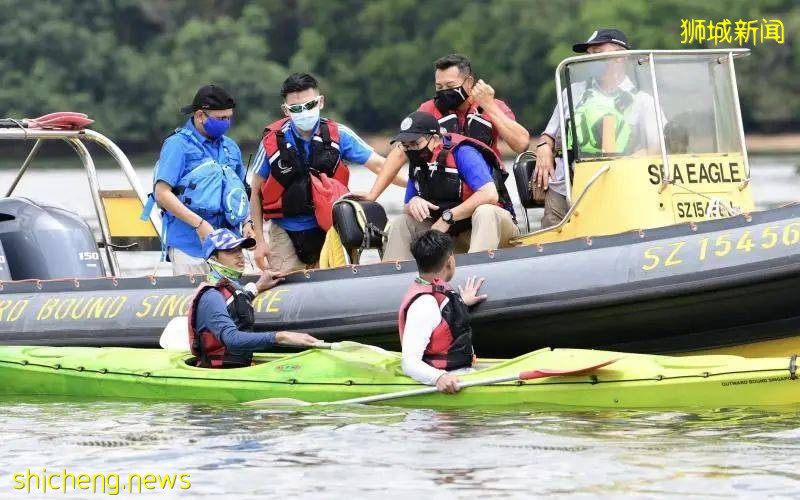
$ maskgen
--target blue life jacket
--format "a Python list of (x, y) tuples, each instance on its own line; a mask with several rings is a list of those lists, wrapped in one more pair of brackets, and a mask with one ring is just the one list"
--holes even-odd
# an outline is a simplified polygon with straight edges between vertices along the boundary
[[(232, 227), (237, 227), (249, 217), (249, 201), (246, 190), (245, 185), (230, 165), (230, 157), (228, 149), (223, 142), (219, 157), (215, 159), (210, 157), (199, 164), (181, 178), (172, 191), (185, 206), (205, 219), (218, 215), (223, 214)], [(185, 128), (178, 128), (175, 132), (185, 138), (206, 154), (205, 150), (193, 133)], [(148, 220), (155, 202), (152, 192), (141, 214), (141, 220)]]

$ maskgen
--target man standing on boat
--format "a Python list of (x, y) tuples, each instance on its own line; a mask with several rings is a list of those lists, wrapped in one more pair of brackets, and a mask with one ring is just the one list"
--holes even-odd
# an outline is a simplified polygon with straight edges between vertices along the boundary
[[(617, 147), (626, 149), (627, 153), (636, 154), (633, 149), (655, 155), (659, 148), (654, 107), (651, 96), (635, 88), (625, 72), (625, 59), (613, 60), (606, 59), (586, 66), (589, 70), (600, 69), (599, 74), (586, 82), (577, 82), (572, 85), (572, 98), (575, 103), (577, 121), (586, 122), (605, 117), (610, 109), (620, 123), (615, 143)], [(545, 190), (545, 204), (542, 228), (551, 227), (561, 222), (569, 208), (566, 197), (565, 170), (561, 153), (560, 111), (557, 105), (535, 149), (537, 157), (533, 180), (537, 185)], [(572, 49), (577, 53), (596, 54), (630, 49), (626, 35), (619, 29), (599, 29), (594, 32), (586, 42), (575, 44)], [(576, 129), (593, 137), (585, 137), (580, 151), (587, 153), (593, 146), (599, 154), (600, 148), (592, 145), (601, 142), (602, 137), (594, 137), (595, 131), (599, 129), (593, 121), (582, 126), (576, 122)]]
[(411, 242), (420, 234), (431, 228), (455, 236), (460, 251), (476, 252), (507, 247), (510, 239), (520, 233), (515, 221), (512, 202), (504, 184), (506, 174), (501, 160), (493, 150), (481, 142), (458, 134), (442, 134), (439, 121), (430, 113), (417, 111), (405, 118), (401, 124), (400, 131), (391, 141), (399, 143), (409, 161), (409, 181), (406, 188), (404, 213), (392, 221), (383, 257), (387, 261), (412, 259)]
[[(254, 221), (269, 220), (268, 243), (264, 237), (262, 223), (255, 224), (256, 247), (255, 254), (256, 265), (262, 269), (271, 268), (285, 273), (317, 266), (326, 234), (315, 214), (315, 202), (312, 198), (313, 186), (324, 174), (339, 191), (346, 192), (349, 179), (349, 169), (345, 163), (361, 164), (378, 175), (386, 159), (372, 150), (351, 128), (319, 116), (326, 99), (320, 94), (317, 81), (311, 74), (291, 74), (283, 83), (281, 90), (284, 118), (267, 126), (254, 163), (252, 181), (251, 210)], [(398, 177), (394, 182), (403, 188), (406, 182)]]
[(469, 372), (474, 362), (469, 308), (486, 299), (487, 295), (477, 295), (485, 279), (473, 277), (468, 279), (464, 288), (459, 287), (460, 294), (453, 290), (449, 282), (454, 276), (456, 267), (453, 240), (446, 234), (432, 229), (421, 234), (412, 244), (412, 252), (418, 267), (419, 275), (408, 289), (398, 312), (398, 326), (402, 347), (402, 366), (404, 373), (422, 384), (435, 385), (439, 391), (451, 394), (459, 391), (457, 375)]
[(283, 331), (275, 332), (253, 332), (254, 316), (253, 299), (259, 294), (277, 285), (281, 280), (278, 273), (266, 270), (256, 282), (242, 286), (239, 282), (245, 268), (243, 249), (249, 249), (255, 246), (255, 239), (239, 237), (228, 229), (217, 229), (208, 235), (203, 242), (202, 251), (210, 269), (206, 283), (201, 284), (193, 297), (189, 314), (189, 340), (192, 353), (198, 357), (198, 366), (216, 368), (250, 366), (254, 352), (263, 352), (279, 344), (303, 347), (310, 347), (319, 340), (307, 334)]
[[(530, 139), (529, 132), (517, 122), (513, 113), (504, 101), (495, 98), (495, 90), (481, 79), (477, 79), (472, 69), (470, 60), (466, 56), (459, 54), (451, 54), (434, 61), (436, 97), (422, 103), (417, 110), (433, 114), (442, 128), (448, 132), (460, 134), (481, 142), (492, 148), (496, 154), (500, 157), (499, 142), (501, 138), (514, 152), (521, 153), (527, 149)], [(387, 157), (383, 170), (376, 180), (370, 192), (360, 197), (374, 202), (385, 189), (406, 162), (406, 156), (400, 148), (394, 148)]]
[[(165, 140), (154, 173), (154, 200), (163, 211), (164, 227), (162, 237), (164, 248), (172, 265), (174, 275), (189, 274), (205, 274), (208, 270), (202, 252), (202, 244), (205, 237), (217, 228), (226, 228), (238, 232), (241, 225), (247, 218), (249, 209), (244, 181), (246, 173), (240, 149), (234, 140), (224, 135), (231, 125), (235, 101), (223, 88), (216, 85), (205, 85), (198, 90), (191, 104), (182, 108), (181, 113), (191, 115), (184, 125)], [(149, 202), (146, 213), (153, 207)]]

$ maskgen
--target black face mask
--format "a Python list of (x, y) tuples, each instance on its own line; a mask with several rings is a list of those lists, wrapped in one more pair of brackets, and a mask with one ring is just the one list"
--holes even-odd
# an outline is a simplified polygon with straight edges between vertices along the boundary
[(444, 114), (457, 108), (468, 99), (466, 92), (462, 86), (452, 89), (444, 89), (437, 91), (434, 99), (434, 103), (437, 109)]
[(404, 151), (411, 165), (424, 165), (428, 163), (432, 160), (433, 156), (433, 152), (428, 148), (428, 143), (422, 149), (418, 150), (410, 150)]

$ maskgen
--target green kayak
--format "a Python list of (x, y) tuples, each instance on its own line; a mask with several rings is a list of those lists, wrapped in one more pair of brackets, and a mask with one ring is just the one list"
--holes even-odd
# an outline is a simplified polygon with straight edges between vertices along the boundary
[[(234, 402), (244, 402), (268, 398), (291, 398), (308, 402), (333, 401), (414, 389), (422, 386), (402, 374), (399, 354), (359, 345), (356, 349), (340, 350), (313, 349), (295, 354), (275, 354), (257, 355), (253, 366), (233, 369), (207, 369), (190, 366), (191, 356), (186, 352), (149, 349), (0, 346), (0, 397), (49, 396), (63, 398), (84, 398)], [(583, 375), (553, 377), (466, 388), (456, 395), (431, 394), (393, 400), (386, 404), (419, 407), (472, 407), (515, 406), (527, 408), (561, 406), (587, 408), (669, 408), (784, 405), (800, 403), (800, 383), (797, 379), (797, 358), (747, 358), (720, 355), (675, 357), (570, 349), (542, 349), (513, 359), (482, 362), (477, 370), (461, 377), (463, 382), (514, 375), (529, 370), (573, 370), (614, 360), (612, 364)]]

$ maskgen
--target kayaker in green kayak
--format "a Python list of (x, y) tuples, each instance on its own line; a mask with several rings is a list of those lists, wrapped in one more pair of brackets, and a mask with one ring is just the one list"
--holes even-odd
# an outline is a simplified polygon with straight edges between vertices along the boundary
[(407, 375), (421, 383), (436, 386), (440, 392), (451, 394), (460, 391), (457, 375), (469, 372), (475, 359), (468, 308), (486, 299), (488, 295), (477, 295), (485, 278), (470, 277), (463, 288), (459, 287), (460, 294), (454, 290), (449, 283), (455, 273), (454, 242), (450, 236), (437, 230), (428, 230), (420, 235), (412, 244), (411, 251), (417, 263), (419, 275), (407, 291), (398, 313), (398, 325), (402, 346), (402, 368)]
[(239, 282), (245, 267), (243, 250), (255, 247), (255, 239), (239, 237), (227, 229), (217, 229), (207, 236), (202, 244), (203, 254), (210, 268), (206, 282), (200, 285), (194, 296), (189, 313), (189, 340), (192, 353), (197, 357), (197, 366), (215, 368), (226, 368), (250, 366), (254, 352), (262, 352), (278, 344), (305, 347), (310, 346), (319, 341), (308, 334), (284, 331), (274, 332), (253, 332), (254, 312), (252, 300), (260, 293), (273, 287), (281, 281), (279, 273), (268, 270), (263, 272), (256, 282), (242, 286)]

